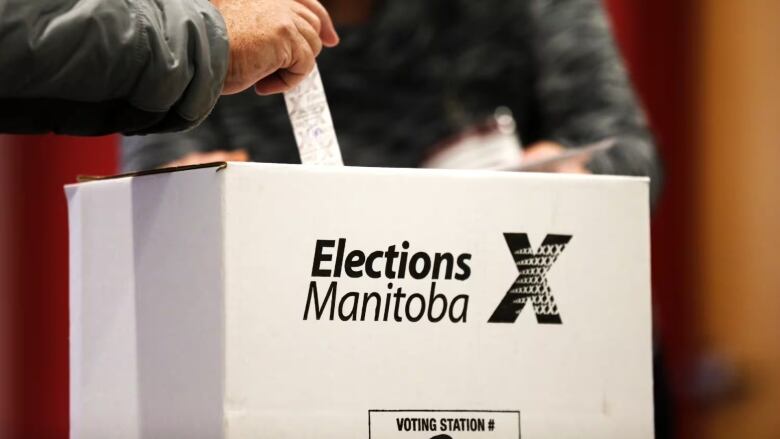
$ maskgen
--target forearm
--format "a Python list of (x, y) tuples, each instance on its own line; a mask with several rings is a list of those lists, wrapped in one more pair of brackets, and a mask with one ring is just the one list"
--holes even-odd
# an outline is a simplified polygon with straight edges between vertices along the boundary
[[(141, 132), (177, 130), (193, 126), (207, 116), (219, 96), (227, 67), (228, 45), (221, 16), (206, 0), (170, 0), (163, 2), (148, 0), (108, 0), (97, 2), (70, 0), (0, 0), (0, 94), (0, 100), (15, 104), (35, 118), (34, 105), (49, 105), (41, 111), (49, 120), (32, 120), (26, 125), (9, 127), (18, 132), (51, 131), (84, 134), (112, 131)], [(77, 112), (101, 117), (91, 125), (85, 120), (80, 120)]]

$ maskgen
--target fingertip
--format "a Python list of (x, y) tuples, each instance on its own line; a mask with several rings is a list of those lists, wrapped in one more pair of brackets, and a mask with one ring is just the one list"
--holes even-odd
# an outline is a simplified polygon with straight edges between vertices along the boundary
[(249, 160), (249, 156), (247, 151), (243, 149), (238, 149), (240, 150), (235, 150), (228, 153), (228, 160), (226, 161), (236, 161), (245, 162)]
[(240, 92), (235, 85), (225, 83), (227, 84), (223, 84), (223, 89), (222, 87), (221, 94), (222, 96), (226, 96), (236, 94)]
[(322, 42), (325, 47), (333, 47), (337, 46), (340, 42), (340, 38), (334, 29), (323, 29), (323, 32), (321, 34), (321, 38)]
[(257, 84), (254, 87), (255, 93), (260, 96), (265, 96), (269, 95), (261, 85)]
[(327, 47), (331, 47), (335, 46), (340, 43), (340, 38), (336, 30), (334, 25), (329, 16), (328, 16), (326, 20), (322, 20), (322, 24), (320, 33), (320, 37), (323, 43)]
[(255, 84), (255, 91), (258, 95), (263, 96), (267, 96), (276, 94), (284, 92), (287, 86), (280, 80), (276, 78), (267, 78)]
[(333, 38), (329, 38), (327, 39), (323, 38), (322, 43), (323, 41), (323, 46), (330, 48), (337, 46), (340, 42), (340, 39), (337, 37)]

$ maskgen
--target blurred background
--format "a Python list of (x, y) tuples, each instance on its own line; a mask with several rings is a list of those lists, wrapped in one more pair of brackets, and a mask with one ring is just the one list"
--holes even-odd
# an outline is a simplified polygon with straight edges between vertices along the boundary
[[(686, 438), (780, 438), (780, 234), (780, 85), (780, 0), (654, 0), (607, 0), (606, 4), (630, 74), (649, 114), (666, 170), (664, 193), (653, 217), (653, 283), (656, 330), (663, 348), (670, 400), (663, 403), (674, 431), (666, 436)], [(0, 437), (68, 437), (68, 270), (66, 208), (62, 185), (74, 181), (77, 174), (109, 174), (117, 172), (117, 137), (83, 138), (44, 136), (0, 136)]]

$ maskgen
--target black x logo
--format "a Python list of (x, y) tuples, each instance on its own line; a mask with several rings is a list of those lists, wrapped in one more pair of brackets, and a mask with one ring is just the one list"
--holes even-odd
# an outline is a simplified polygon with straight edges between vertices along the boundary
[(494, 323), (514, 323), (518, 316), (530, 299), (538, 324), (561, 324), (562, 322), (556, 303), (547, 282), (546, 274), (573, 236), (568, 235), (547, 235), (538, 250), (534, 253), (527, 234), (504, 233), (504, 236), (520, 273), (488, 321)]

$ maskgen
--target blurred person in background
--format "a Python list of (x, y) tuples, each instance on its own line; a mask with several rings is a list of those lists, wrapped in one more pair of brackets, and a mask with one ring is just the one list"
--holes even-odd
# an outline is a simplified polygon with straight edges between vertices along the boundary
[[(345, 164), (359, 166), (418, 167), (438, 150), (494, 117), (497, 108), (509, 108), (524, 146), (523, 161), (545, 159), (606, 138), (615, 139), (615, 146), (584, 161), (562, 162), (548, 171), (649, 176), (653, 201), (660, 192), (661, 167), (651, 135), (616, 46), (600, 0), (324, 0), (342, 38), (339, 46), (322, 54), (318, 61)], [(261, 97), (248, 92), (221, 98), (213, 113), (199, 128), (183, 133), (124, 138), (122, 150), (122, 168), (127, 171), (219, 161), (301, 162), (282, 96)], [(656, 357), (656, 431), (659, 437), (670, 436), (669, 408), (662, 362)]]
[(96, 135), (117, 132), (132, 134), (175, 131), (194, 127), (206, 118), (221, 94), (237, 93), (253, 86), (264, 94), (283, 92), (300, 82), (314, 67), (314, 60), (323, 47), (337, 45), (338, 39), (328, 13), (317, 0), (104, 0), (91, 2), (74, 0), (0, 0), (0, 132), (27, 134), (52, 132), (61, 134)]
[[(323, 0), (332, 15), (342, 38), (340, 46), (322, 54), (318, 62), (345, 162), (350, 165), (367, 166), (418, 167), (437, 146), (489, 118), (499, 106), (512, 110), (520, 137), (526, 144), (524, 160), (542, 159), (607, 138), (615, 138), (616, 146), (583, 162), (551, 170), (651, 176), (653, 199), (659, 192), (660, 167), (653, 141), (617, 50), (603, 8), (598, 0), (427, 0)], [(127, 138), (123, 141), (122, 160), (125, 171), (222, 160), (297, 163), (299, 159), (282, 96), (262, 97), (247, 93), (222, 98), (203, 125), (186, 133)]]

